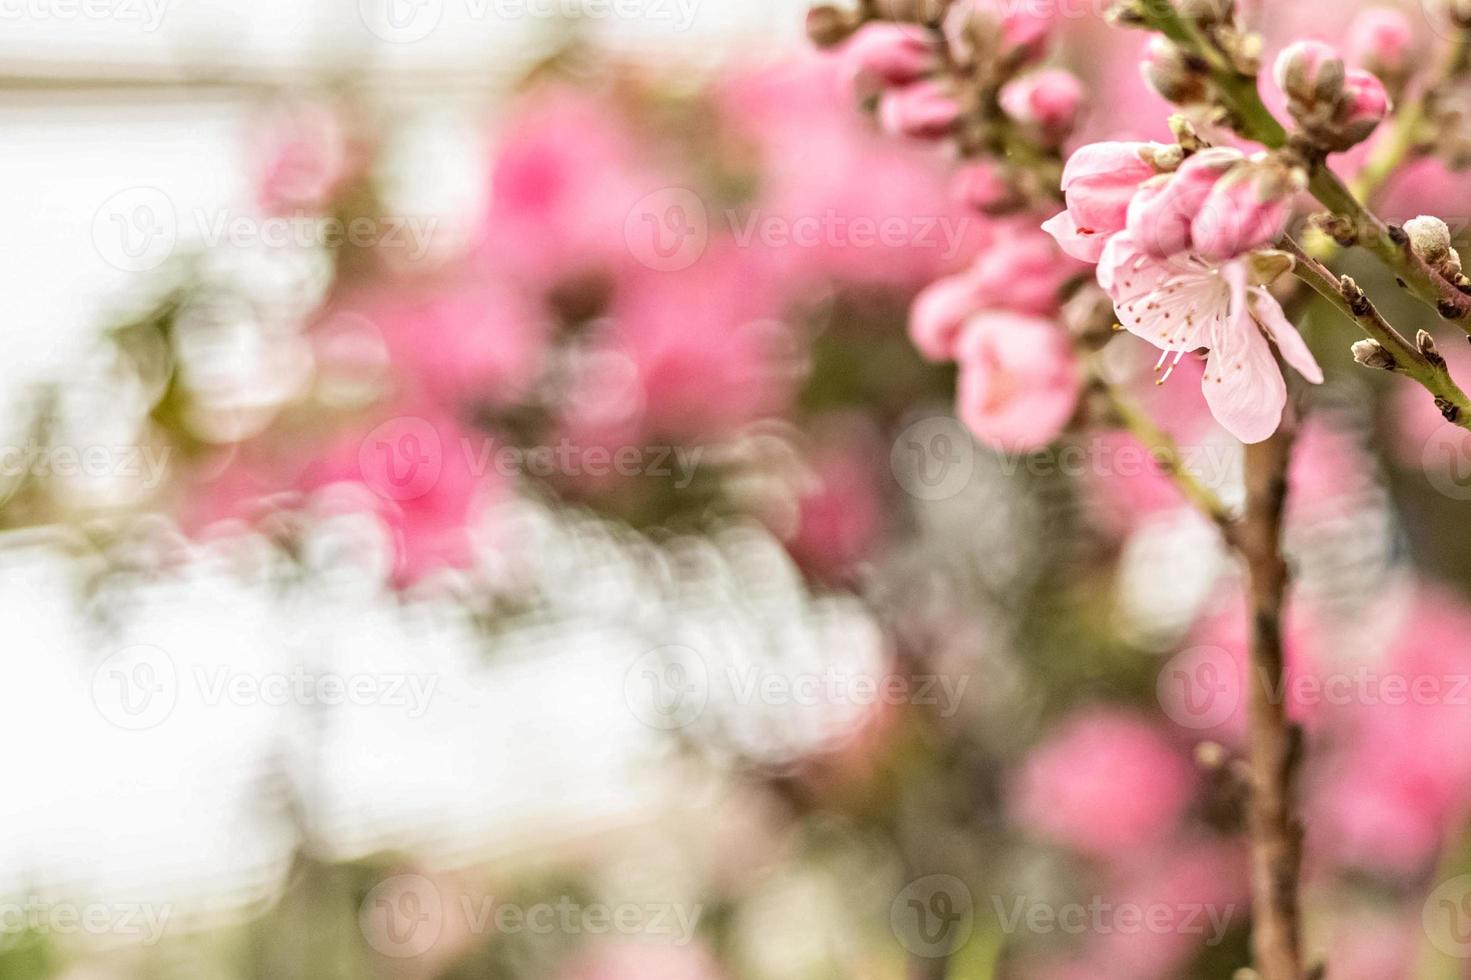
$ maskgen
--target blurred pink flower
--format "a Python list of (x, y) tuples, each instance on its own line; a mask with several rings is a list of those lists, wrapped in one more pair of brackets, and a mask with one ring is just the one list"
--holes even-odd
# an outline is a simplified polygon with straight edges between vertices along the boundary
[(903, 86), (887, 90), (880, 98), (879, 119), (883, 128), (891, 134), (921, 139), (940, 139), (953, 131), (959, 119), (960, 104), (942, 84), (928, 81), (919, 81)]
[(917, 80), (937, 65), (937, 49), (922, 32), (897, 23), (876, 21), (864, 25), (838, 51), (858, 93), (863, 94), (885, 86), (906, 84)]
[(362, 151), (352, 144), (343, 118), (334, 107), (318, 102), (303, 102), (280, 108), (269, 115), (257, 134), (256, 197), (260, 207), (270, 214), (284, 214), (296, 211), (319, 211), (327, 205), (333, 196), (364, 162)]
[(1081, 372), (1069, 340), (1059, 326), (1046, 320), (1004, 311), (986, 311), (967, 322), (957, 352), (961, 370), (958, 393), (960, 418), (981, 441), (1005, 453), (1024, 453), (1039, 450), (1055, 440), (1076, 411), (1081, 392)]
[(398, 383), (421, 398), (435, 400), (452, 410), (479, 403), (506, 404), (524, 397), (541, 370), (551, 330), (544, 314), (512, 284), (491, 278), (456, 277), (442, 283), (366, 288), (349, 292), (335, 302), (326, 317), (354, 313), (372, 323), (382, 335)]
[(1064, 69), (1047, 69), (1022, 76), (1003, 87), (999, 95), (1000, 105), (1011, 118), (1036, 131), (1049, 144), (1059, 144), (1072, 133), (1082, 110), (1084, 95), (1082, 83), (1073, 73)]
[(1070, 717), (1031, 754), (1017, 778), (1012, 794), (1014, 819), (1028, 831), (1044, 839), (1095, 857), (1120, 857), (1122, 853), (1157, 844), (1160, 838), (1172, 833), (1196, 790), (1192, 765), (1172, 747), (1155, 727), (1132, 713), (1110, 708), (1088, 708)]
[(401, 584), (411, 584), (439, 568), (466, 568), (473, 562), (472, 527), (488, 505), (507, 490), (495, 467), (480, 465), (489, 458), (490, 437), (473, 433), (433, 404), (402, 403), (387, 410), (371, 430), (340, 439), (304, 471), (299, 488), (310, 493), (345, 484), (363, 492), (332, 498), (350, 508), (366, 507), (378, 516), (392, 533), (395, 554), (394, 577)]
[(1410, 62), (1415, 40), (1413, 28), (1408, 17), (1400, 10), (1388, 7), (1370, 7), (1360, 12), (1350, 24), (1345, 47), (1350, 63), (1384, 77), (1402, 76), (1412, 69)]
[(884, 525), (884, 508), (878, 489), (882, 485), (879, 477), (888, 463), (875, 431), (856, 422), (828, 438), (814, 450), (808, 462), (811, 472), (800, 493), (797, 532), (787, 545), (796, 559), (805, 567), (828, 578), (840, 576), (870, 554)]

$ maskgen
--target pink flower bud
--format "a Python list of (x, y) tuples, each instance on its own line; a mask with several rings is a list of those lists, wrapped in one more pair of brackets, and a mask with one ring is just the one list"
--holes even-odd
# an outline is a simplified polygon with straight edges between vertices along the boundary
[(944, 30), (958, 50), (969, 57), (985, 60), (993, 59), (1012, 69), (1037, 62), (1045, 57), (1054, 31), (1054, 23), (1043, 5), (1033, 5), (1010, 0), (957, 0), (950, 7), (944, 21)]
[(1322, 103), (1331, 104), (1337, 99), (1342, 89), (1345, 72), (1344, 63), (1334, 48), (1325, 43), (1317, 41), (1299, 41), (1284, 50), (1275, 63), (1275, 76), (1278, 86), (1294, 101), (1310, 108)]
[(981, 302), (976, 284), (969, 275), (955, 275), (938, 280), (919, 292), (911, 308), (909, 322), (910, 337), (923, 356), (932, 361), (955, 360), (957, 343), (965, 321), (980, 308)]
[(1354, 69), (1347, 72), (1344, 82), (1342, 95), (1334, 118), (1335, 139), (1329, 142), (1330, 148), (1341, 150), (1347, 149), (1367, 139), (1387, 116), (1391, 107), (1391, 101), (1384, 85), (1378, 76), (1361, 69)]
[(1156, 172), (1143, 156), (1151, 144), (1123, 142), (1104, 142), (1082, 147), (1071, 156), (1064, 170), (1062, 185), (1068, 209), (1043, 225), (1068, 255), (1086, 262), (1097, 262), (1109, 238), (1124, 230), (1130, 202), (1143, 182), (1155, 176)]
[(1187, 105), (1205, 101), (1209, 94), (1206, 76), (1177, 46), (1162, 35), (1154, 35), (1146, 47), (1141, 63), (1141, 73), (1148, 86), (1167, 101), (1181, 105)]
[(999, 95), (1000, 105), (1011, 118), (1038, 131), (1048, 143), (1059, 144), (1069, 136), (1076, 125), (1083, 101), (1083, 87), (1077, 77), (1063, 69), (1049, 69), (1024, 76), (1005, 85)]
[(990, 162), (978, 162), (961, 166), (956, 172), (952, 182), (952, 192), (956, 200), (967, 206), (983, 212), (999, 211), (1016, 199), (1016, 191), (998, 166)]
[(1070, 342), (1059, 326), (1047, 320), (1008, 312), (984, 312), (968, 321), (958, 351), (961, 370), (958, 392), (960, 418), (981, 441), (1004, 452), (1023, 453), (1039, 450), (1055, 440), (1076, 412), (1081, 390), (1081, 376)]
[(1372, 8), (1361, 13), (1355, 18), (1348, 32), (1347, 48), (1351, 62), (1385, 79), (1403, 78), (1410, 70), (1411, 51), (1414, 41), (1413, 29), (1407, 17), (1400, 11), (1388, 8)]
[(1127, 216), (1127, 229), (1130, 237), (1140, 251), (1149, 256), (1162, 259), (1192, 250), (1192, 226), (1203, 205), (1221, 178), (1243, 162), (1243, 154), (1231, 148), (1216, 148), (1203, 151), (1186, 160), (1175, 174), (1156, 178), (1143, 186), (1130, 204)]
[(1291, 181), (1269, 166), (1246, 166), (1220, 179), (1202, 204), (1192, 223), (1191, 234), (1193, 250), (1208, 261), (1223, 262), (1252, 251), (1271, 246), (1283, 234), (1291, 209), (1291, 201), (1295, 188)]
[(935, 64), (935, 48), (916, 27), (887, 22), (872, 22), (860, 29), (839, 52), (849, 76), (860, 91), (888, 85), (900, 85), (915, 81), (931, 70)]
[(920, 81), (905, 86), (888, 90), (881, 99), (879, 106), (879, 122), (888, 133), (923, 139), (937, 139), (946, 136), (955, 128), (960, 112), (959, 104), (938, 82)]

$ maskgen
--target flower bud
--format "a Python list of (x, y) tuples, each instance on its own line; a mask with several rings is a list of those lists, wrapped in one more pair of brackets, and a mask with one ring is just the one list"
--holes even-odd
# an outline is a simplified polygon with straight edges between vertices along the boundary
[(948, 0), (875, 0), (875, 7), (879, 16), (886, 20), (917, 24), (933, 24), (941, 18), (947, 6)]
[(1360, 13), (1350, 26), (1347, 43), (1348, 58), (1352, 63), (1371, 72), (1389, 82), (1402, 82), (1411, 71), (1411, 57), (1414, 40), (1413, 30), (1407, 17), (1400, 11), (1388, 8), (1373, 8)]
[(1171, 103), (1183, 105), (1205, 102), (1209, 95), (1208, 77), (1203, 66), (1162, 35), (1154, 35), (1146, 48), (1141, 65), (1141, 74), (1150, 88)]
[(805, 24), (807, 36), (816, 47), (826, 49), (840, 44), (851, 36), (860, 23), (855, 15), (843, 9), (830, 5), (820, 5), (810, 8), (807, 14)]
[(1053, 145), (1060, 144), (1071, 134), (1077, 123), (1083, 100), (1083, 87), (1077, 77), (1063, 69), (1049, 69), (1024, 76), (1005, 85), (999, 95), (1000, 105), (1011, 118), (1040, 134), (1044, 142)]
[(1046, 55), (1054, 30), (1053, 20), (1044, 11), (1014, 0), (954, 0), (944, 18), (944, 28), (955, 49), (971, 63), (999, 66), (1006, 73), (1041, 60)]
[(1193, 249), (1192, 232), (1194, 221), (1219, 180), (1243, 163), (1244, 157), (1240, 152), (1229, 148), (1204, 150), (1187, 160), (1174, 175), (1157, 177), (1142, 186), (1128, 208), (1127, 229), (1131, 239), (1142, 252), (1156, 258), (1165, 259)]
[(1454, 248), (1449, 227), (1444, 221), (1437, 217), (1422, 215), (1406, 223), (1403, 227), (1408, 236), (1412, 250), (1433, 269), (1445, 277), (1453, 279), (1462, 273), (1461, 258)]
[(1306, 185), (1306, 176), (1302, 171), (1289, 169), (1269, 160), (1262, 163), (1251, 163), (1229, 172), (1216, 183), (1190, 224), (1193, 250), (1208, 261), (1221, 262), (1270, 246), (1281, 237), (1290, 214), (1292, 197)]
[(941, 279), (929, 285), (916, 296), (910, 311), (909, 334), (916, 347), (926, 359), (937, 362), (955, 360), (956, 346), (965, 321), (981, 308), (982, 300), (976, 284), (970, 276), (962, 274)]
[(920, 32), (895, 23), (871, 22), (857, 31), (842, 49), (841, 56), (848, 73), (860, 91), (891, 85), (900, 85), (915, 81), (934, 68), (936, 60), (936, 49)]
[(1345, 75), (1345, 66), (1338, 54), (1329, 44), (1316, 41), (1298, 41), (1279, 54), (1275, 67), (1276, 82), (1294, 103), (1299, 103), (1304, 111), (1321, 105), (1333, 105), (1341, 94)]
[(888, 133), (922, 139), (938, 139), (950, 134), (954, 130), (959, 118), (960, 106), (944, 87), (933, 81), (921, 81), (889, 90), (881, 97), (878, 114), (881, 125)]
[(1354, 360), (1360, 365), (1374, 369), (1389, 370), (1394, 370), (1396, 366), (1394, 356), (1377, 341), (1370, 339), (1356, 341), (1351, 348)]
[(952, 193), (959, 202), (967, 206), (986, 213), (998, 212), (1017, 202), (1017, 192), (999, 166), (990, 162), (977, 162), (964, 165), (957, 170), (952, 181)]
[(1346, 74), (1341, 97), (1334, 115), (1331, 130), (1322, 141), (1329, 149), (1345, 150), (1366, 140), (1383, 121), (1391, 110), (1392, 104), (1384, 84), (1377, 76), (1361, 69), (1351, 69)]

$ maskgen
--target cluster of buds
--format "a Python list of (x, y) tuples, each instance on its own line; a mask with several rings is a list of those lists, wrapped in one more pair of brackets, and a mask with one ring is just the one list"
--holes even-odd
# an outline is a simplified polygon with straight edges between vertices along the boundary
[(1288, 97), (1289, 111), (1303, 132), (1314, 144), (1329, 152), (1342, 152), (1367, 139), (1387, 116), (1391, 108), (1391, 101), (1383, 81), (1371, 72), (1361, 69), (1348, 69), (1339, 54), (1330, 45), (1315, 41), (1299, 41), (1283, 51), (1276, 62), (1275, 75), (1277, 83)]
[(1249, 160), (1239, 151), (1231, 148), (1212, 148), (1197, 153), (1184, 162), (1175, 173), (1161, 175), (1143, 183), (1134, 197), (1127, 212), (1127, 229), (1136, 246), (1146, 254), (1164, 260), (1188, 251), (1212, 262), (1223, 262), (1244, 254), (1271, 246), (1283, 233), (1292, 211), (1292, 199), (1307, 186), (1305, 172), (1268, 153)]

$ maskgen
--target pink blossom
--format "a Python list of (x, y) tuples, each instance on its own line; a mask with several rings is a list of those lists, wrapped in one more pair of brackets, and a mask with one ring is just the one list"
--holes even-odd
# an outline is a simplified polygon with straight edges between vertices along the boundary
[(1054, 20), (1046, 6), (1018, 3), (1013, 0), (958, 0), (947, 11), (944, 29), (959, 50), (969, 52), (979, 36), (988, 50), (993, 47), (999, 60), (1012, 65), (1022, 65), (1038, 61), (1045, 56), (1055, 29)]
[(1373, 7), (1360, 12), (1349, 27), (1346, 49), (1351, 62), (1382, 77), (1403, 75), (1409, 71), (1414, 35), (1410, 21), (1402, 11), (1386, 7)]
[(1292, 211), (1291, 194), (1272, 186), (1273, 178), (1249, 165), (1220, 179), (1203, 202), (1191, 225), (1191, 246), (1202, 258), (1212, 262), (1223, 262), (1256, 250), (1268, 248), (1282, 236)]
[(973, 277), (967, 273), (943, 278), (931, 284), (918, 294), (910, 311), (909, 334), (915, 345), (926, 358), (935, 361), (955, 360), (961, 332), (968, 318), (979, 310), (982, 302), (979, 290)]
[(1174, 174), (1157, 177), (1143, 184), (1128, 206), (1127, 225), (1130, 239), (1146, 254), (1155, 259), (1166, 259), (1192, 249), (1192, 232), (1194, 223), (1203, 213), (1203, 206), (1222, 177), (1244, 162), (1243, 154), (1229, 147), (1204, 150), (1191, 157)]
[(1109, 857), (1152, 845), (1173, 831), (1195, 791), (1195, 778), (1191, 764), (1150, 724), (1131, 713), (1109, 708), (1091, 708), (1072, 716), (1032, 753), (1018, 777), (1012, 796), (1016, 821), (1034, 835), (1092, 856)]
[(1303, 40), (1290, 45), (1279, 54), (1274, 67), (1274, 75), (1277, 86), (1293, 100), (1307, 106), (1333, 102), (1341, 91), (1345, 70), (1342, 58), (1331, 45), (1315, 40)]
[(1110, 238), (1125, 229), (1129, 206), (1141, 184), (1155, 176), (1155, 171), (1142, 154), (1151, 145), (1143, 143), (1107, 142), (1085, 146), (1072, 155), (1065, 168), (1062, 183), (1068, 209), (1041, 225), (1053, 237), (1066, 253), (1085, 262), (1097, 262)]
[(362, 490), (351, 497), (351, 506), (363, 506), (375, 513), (392, 533), (395, 553), (394, 579), (407, 585), (440, 568), (467, 568), (473, 561), (472, 524), (505, 489), (493, 468), (482, 471), (478, 465), (485, 439), (465, 429), (456, 418), (431, 404), (409, 402), (396, 405), (369, 430), (339, 441), (307, 469), (298, 484), (303, 491), (321, 491), (343, 483)]
[(1081, 111), (1084, 96), (1082, 84), (1075, 75), (1064, 69), (1050, 69), (1033, 73), (1012, 81), (1002, 88), (998, 98), (1002, 108), (1013, 119), (1036, 130), (1050, 143), (1060, 143), (1073, 131)]
[(319, 103), (301, 103), (282, 109), (270, 118), (261, 137), (264, 151), (257, 163), (256, 194), (259, 205), (268, 213), (283, 214), (299, 210), (315, 211), (324, 207), (361, 162), (356, 149), (351, 144), (343, 119), (332, 107)]
[(884, 512), (877, 488), (880, 484), (876, 476), (888, 462), (874, 430), (855, 421), (834, 433), (812, 453), (808, 463), (809, 472), (799, 495), (796, 534), (788, 541), (788, 548), (805, 568), (830, 578), (841, 577), (873, 550), (883, 525)]
[(879, 121), (888, 133), (922, 139), (939, 139), (952, 132), (959, 118), (960, 105), (944, 86), (937, 82), (921, 81), (886, 91), (879, 101)]
[(970, 207), (983, 212), (989, 211), (1005, 204), (1015, 197), (1015, 191), (999, 167), (992, 163), (984, 161), (962, 165), (958, 168), (952, 182), (953, 193), (957, 200)]
[(1002, 451), (1014, 453), (1032, 452), (1052, 443), (1075, 413), (1081, 390), (1080, 370), (1067, 337), (1054, 322), (1014, 313), (991, 311), (975, 316), (967, 324), (957, 352), (961, 368), (958, 393), (960, 418), (980, 440)]
[(1160, 364), (1172, 352), (1177, 362), (1188, 353), (1202, 348), (1210, 351), (1202, 388), (1213, 415), (1231, 433), (1246, 443), (1260, 442), (1276, 431), (1286, 402), (1286, 386), (1268, 340), (1275, 344), (1285, 360), (1311, 383), (1321, 383), (1324, 377), (1311, 352), (1262, 281), (1254, 281), (1252, 267), (1241, 261), (1214, 266), (1192, 256), (1163, 263), (1140, 252), (1127, 234), (1111, 240), (1099, 266), (1099, 281), (1110, 294), (1122, 325), (1164, 352)]
[(936, 50), (934, 44), (913, 27), (890, 22), (874, 21), (862, 27), (838, 52), (844, 63), (856, 89), (861, 93), (870, 88), (907, 84), (918, 80), (936, 66)]

